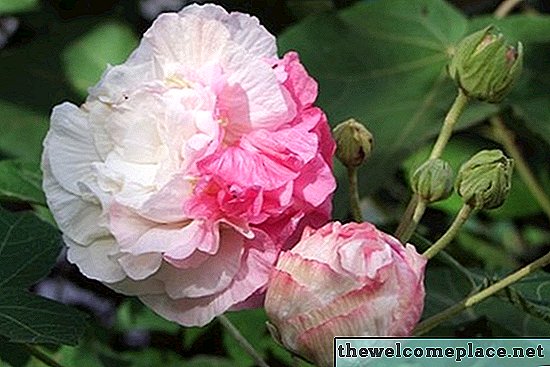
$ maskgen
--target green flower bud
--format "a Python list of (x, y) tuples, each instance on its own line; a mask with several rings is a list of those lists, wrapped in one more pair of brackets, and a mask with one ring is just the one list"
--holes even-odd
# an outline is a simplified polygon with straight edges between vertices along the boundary
[(476, 154), (469, 160), (462, 165), (457, 176), (455, 186), (458, 193), (462, 198), (465, 203), (476, 209), (489, 209), (496, 208), (502, 205), (507, 197), (511, 187), (511, 181), (513, 166), (513, 160), (506, 157), (501, 150), (483, 150)]
[(469, 97), (493, 103), (498, 103), (509, 93), (522, 71), (523, 59), (523, 48), (520, 42), (517, 46), (509, 45), (502, 34), (493, 25), (465, 37), (456, 47), (455, 53), (448, 66), (448, 70), (451, 77), (465, 93)]
[(453, 187), (453, 173), (452, 169), (448, 163), (440, 159), (430, 159), (416, 169), (411, 178), (411, 185), (413, 192), (417, 194), (421, 199), (428, 203), (431, 203), (444, 200), (451, 195)]
[(336, 156), (346, 167), (358, 167), (370, 156), (373, 146), (373, 135), (368, 131), (364, 125), (352, 118), (345, 121), (336, 126), (333, 131), (333, 135), (337, 145)]

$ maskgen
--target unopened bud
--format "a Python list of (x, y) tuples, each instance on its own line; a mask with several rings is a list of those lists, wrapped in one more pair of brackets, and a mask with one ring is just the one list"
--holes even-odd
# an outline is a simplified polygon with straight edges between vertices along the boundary
[(428, 203), (431, 203), (447, 199), (451, 195), (453, 187), (453, 173), (452, 169), (448, 163), (440, 159), (430, 159), (416, 169), (411, 178), (411, 185), (413, 192), (417, 194), (421, 199)]
[(476, 209), (490, 209), (499, 207), (503, 204), (509, 193), (511, 186), (511, 181), (513, 166), (513, 160), (506, 157), (501, 150), (482, 150), (462, 165), (457, 176), (455, 185), (458, 193), (462, 198), (465, 203)]
[(494, 25), (465, 37), (457, 46), (455, 53), (448, 66), (448, 70), (451, 77), (465, 93), (469, 97), (493, 103), (498, 103), (509, 93), (522, 71), (523, 57), (523, 48), (520, 42), (516, 45), (509, 45), (503, 36)]
[(337, 145), (336, 156), (346, 167), (358, 167), (370, 156), (373, 146), (373, 136), (364, 125), (352, 118), (345, 121), (336, 126), (333, 131), (333, 135)]

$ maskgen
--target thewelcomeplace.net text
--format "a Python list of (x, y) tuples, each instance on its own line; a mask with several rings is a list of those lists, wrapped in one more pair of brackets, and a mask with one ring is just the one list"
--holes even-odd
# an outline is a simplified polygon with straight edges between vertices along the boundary
[(400, 342), (396, 342), (391, 346), (379, 346), (357, 347), (348, 342), (337, 346), (336, 353), (338, 358), (442, 358), (451, 359), (456, 362), (460, 362), (467, 358), (544, 358), (544, 347), (540, 345), (529, 347), (500, 347), (496, 346), (480, 347), (474, 347), (474, 342), (468, 342), (463, 346), (459, 347), (455, 346), (451, 347), (404, 347)]

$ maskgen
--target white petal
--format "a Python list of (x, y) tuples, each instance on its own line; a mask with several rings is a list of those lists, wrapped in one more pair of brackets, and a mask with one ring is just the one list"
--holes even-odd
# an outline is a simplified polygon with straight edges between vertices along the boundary
[(83, 198), (75, 195), (62, 188), (52, 174), (49, 159), (49, 148), (45, 148), (42, 162), (43, 178), (43, 186), (46, 196), (48, 205), (60, 229), (65, 235), (81, 245), (87, 246), (95, 240), (109, 234), (107, 227), (107, 221), (100, 205), (96, 202), (83, 200)]
[(244, 239), (242, 236), (231, 229), (222, 229), (220, 235), (220, 244), (219, 251), (198, 267), (193, 269), (179, 269), (166, 263), (161, 266), (161, 268), (155, 277), (163, 281), (166, 285), (166, 291), (169, 297), (174, 299), (190, 297), (205, 297), (219, 292), (226, 288), (233, 280), (239, 268), (244, 249), (243, 246)]
[(277, 51), (275, 37), (268, 32), (259, 22), (257, 18), (249, 15), (238, 12), (233, 12), (229, 14), (220, 6), (209, 4), (201, 5), (193, 4), (183, 9), (179, 14), (182, 16), (193, 15), (208, 19), (213, 19), (221, 21), (227, 27), (231, 34), (231, 39), (238, 43), (253, 54), (259, 57), (267, 57), (265, 58), (276, 57)]
[(81, 246), (65, 236), (64, 240), (68, 247), (67, 257), (68, 261), (77, 265), (80, 270), (86, 277), (104, 282), (113, 283), (123, 280), (126, 276), (125, 272), (119, 264), (114, 258), (118, 252), (118, 247), (113, 237), (105, 237), (95, 241), (88, 246)]
[(162, 254), (158, 253), (148, 253), (136, 256), (130, 254), (126, 254), (117, 259), (124, 270), (125, 273), (131, 278), (135, 280), (142, 280), (148, 277), (156, 272), (160, 268), (162, 261)]
[(48, 149), (50, 164), (52, 172), (54, 176), (64, 189), (76, 195), (80, 194), (77, 183), (81, 181), (85, 182), (93, 180), (92, 163), (100, 160), (93, 141), (92, 135), (88, 127), (87, 114), (73, 104), (68, 103), (64, 103), (53, 108), (51, 119), (51, 125), (50, 130), (44, 142), (44, 147)]
[[(169, 65), (173, 63), (179, 63), (189, 68), (196, 69), (207, 64), (215, 64), (219, 61), (230, 38), (230, 34), (226, 27), (220, 22), (203, 18), (193, 17), (182, 17), (174, 13), (166, 13), (159, 16), (155, 21), (152, 26), (144, 35), (144, 42), (149, 42), (157, 59), (160, 63), (161, 67)], [(164, 75), (168, 77), (171, 75)]]

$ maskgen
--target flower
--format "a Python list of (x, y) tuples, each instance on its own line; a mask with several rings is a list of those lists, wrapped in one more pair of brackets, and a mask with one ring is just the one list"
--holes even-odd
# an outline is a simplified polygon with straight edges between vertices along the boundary
[(305, 225), (321, 226), (329, 219), (335, 182), (330, 166), (335, 148), (324, 113), (313, 105), (317, 95), (317, 85), (302, 66), (296, 53), (290, 51), (281, 59), (277, 58), (275, 39), (254, 17), (239, 13), (229, 13), (215, 5), (191, 5), (180, 12), (162, 14), (145, 34), (140, 44), (124, 64), (107, 69), (82, 106), (64, 103), (54, 108), (43, 152), (44, 189), (51, 210), (68, 246), (68, 258), (87, 277), (95, 279), (124, 294), (135, 295), (160, 315), (186, 326), (204, 325), (225, 310), (259, 306), (272, 267), (280, 251), (291, 246)]
[(368, 223), (350, 223), (343, 225), (338, 222), (332, 222), (317, 230), (306, 229), (301, 240), (294, 248), (281, 254), (270, 280), (265, 302), (266, 311), (271, 324), (272, 333), (285, 347), (320, 366), (333, 366), (333, 337), (338, 336), (409, 336), (421, 316), (425, 293), (423, 283), (426, 259), (417, 253), (414, 247), (409, 244), (405, 247), (396, 239)]
[(362, 124), (355, 119), (351, 118), (337, 125), (333, 130), (333, 135), (335, 139), (337, 148), (336, 151), (336, 157), (347, 167), (358, 167), (370, 156), (373, 148), (373, 137), (370, 131)]

